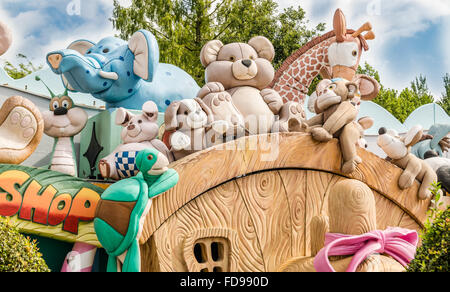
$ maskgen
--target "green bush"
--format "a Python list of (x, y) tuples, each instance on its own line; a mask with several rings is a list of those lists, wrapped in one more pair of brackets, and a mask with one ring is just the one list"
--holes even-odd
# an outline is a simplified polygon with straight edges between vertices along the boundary
[[(429, 218), (425, 226), (423, 234), (421, 234), (422, 246), (418, 248), (415, 259), (411, 262), (407, 270), (409, 272), (450, 272), (450, 258), (449, 254), (450, 246), (450, 207), (443, 211), (433, 207), (430, 211)], [(432, 190), (435, 197), (435, 202), (440, 202), (440, 197), (437, 193), (441, 186), (433, 185), (434, 190)]]
[(18, 229), (11, 224), (8, 220), (0, 217), (0, 272), (51, 272), (43, 259), (41, 252), (40, 254), (35, 240), (33, 241), (19, 233)]

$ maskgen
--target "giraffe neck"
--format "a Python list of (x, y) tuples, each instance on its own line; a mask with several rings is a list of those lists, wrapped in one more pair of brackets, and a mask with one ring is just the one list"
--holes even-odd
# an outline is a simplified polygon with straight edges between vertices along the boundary
[(56, 139), (51, 165), (50, 169), (56, 171), (57, 171), (74, 176), (78, 175), (77, 174), (77, 168), (75, 159), (75, 155), (73, 147), (73, 142), (72, 137), (61, 137)]
[(328, 48), (334, 40), (332, 37), (332, 32), (331, 32), (313, 40), (304, 46), (290, 57), (286, 61), (277, 72), (274, 82), (272, 84), (272, 88), (278, 92), (283, 98), (285, 102), (292, 101), (303, 102), (307, 95), (310, 86), (315, 77), (325, 68), (328, 68)]

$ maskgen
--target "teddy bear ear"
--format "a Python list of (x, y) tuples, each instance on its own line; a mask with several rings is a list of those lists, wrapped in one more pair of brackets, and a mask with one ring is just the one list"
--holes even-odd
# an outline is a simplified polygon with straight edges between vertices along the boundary
[(218, 55), (220, 51), (224, 45), (223, 44), (220, 40), (212, 40), (214, 41), (209, 41), (202, 49), (200, 55), (201, 62), (204, 67), (208, 67), (208, 65), (217, 60)]
[(275, 50), (273, 45), (266, 37), (260, 36), (258, 36), (253, 38), (247, 43), (251, 46), (256, 50), (259, 56), (260, 57), (266, 59), (270, 62), (272, 62), (275, 56)]

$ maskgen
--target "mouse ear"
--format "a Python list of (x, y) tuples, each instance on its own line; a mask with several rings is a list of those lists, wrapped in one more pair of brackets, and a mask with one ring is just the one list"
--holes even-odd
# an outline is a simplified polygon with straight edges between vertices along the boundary
[(358, 122), (362, 127), (365, 130), (370, 129), (374, 124), (374, 119), (370, 117), (363, 117), (359, 119)]
[(119, 108), (117, 111), (115, 121), (116, 125), (120, 125), (125, 127), (130, 121), (133, 116), (133, 114), (123, 108)]
[(158, 118), (158, 108), (156, 104), (152, 101), (148, 101), (143, 105), (142, 109), (143, 115), (151, 122), (156, 122)]
[(417, 125), (413, 127), (408, 131), (403, 140), (405, 145), (408, 147), (409, 147), (413, 146), (420, 141), (423, 135), (423, 130), (422, 126), (418, 125)]

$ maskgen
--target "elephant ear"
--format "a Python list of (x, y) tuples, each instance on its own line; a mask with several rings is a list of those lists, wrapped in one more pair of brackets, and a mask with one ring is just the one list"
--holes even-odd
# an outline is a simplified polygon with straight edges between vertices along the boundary
[(94, 46), (96, 44), (88, 40), (78, 40), (73, 42), (68, 46), (67, 50), (68, 49), (74, 50), (76, 51), (82, 55), (85, 55), (88, 50)]
[(136, 75), (149, 82), (153, 81), (154, 76), (156, 72), (159, 61), (159, 47), (156, 39), (154, 35), (148, 31), (144, 30), (138, 30), (130, 39), (128, 45), (129, 48), (135, 57), (133, 66), (133, 70)]

